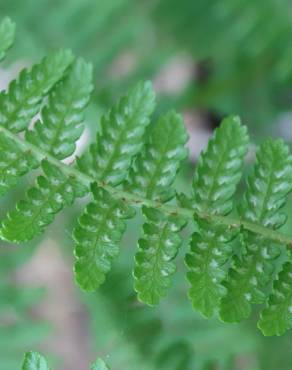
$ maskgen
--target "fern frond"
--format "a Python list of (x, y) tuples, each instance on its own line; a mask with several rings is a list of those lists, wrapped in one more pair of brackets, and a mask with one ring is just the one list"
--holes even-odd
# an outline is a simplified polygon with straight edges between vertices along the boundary
[(36, 352), (30, 351), (25, 354), (23, 363), (22, 368), (22, 370), (50, 370), (47, 363), (46, 359), (38, 353)]
[[(83, 112), (91, 91), (91, 67), (80, 58), (73, 64), (73, 56), (67, 51), (54, 53), (32, 69), (22, 71), (19, 78), (11, 83), (7, 91), (0, 94), (0, 194), (11, 188), (20, 176), (39, 166), (44, 174), (37, 178), (37, 184), (27, 191), (26, 198), (18, 203), (15, 210), (9, 213), (1, 223), (0, 238), (14, 242), (26, 241), (41, 233), (61, 209), (72, 204), (75, 198), (93, 193), (93, 201), (89, 202), (74, 231), (76, 261), (75, 266), (76, 281), (83, 290), (92, 291), (101, 285), (119, 251), (119, 243), (126, 229), (126, 220), (134, 216), (134, 207), (141, 207), (145, 218), (144, 233), (138, 244), (134, 270), (135, 289), (140, 300), (154, 306), (165, 296), (170, 286), (170, 279), (175, 270), (174, 260), (181, 243), (179, 232), (188, 221), (195, 221), (196, 228), (186, 260), (190, 285), (189, 295), (196, 310), (209, 318), (221, 305), (220, 314), (223, 321), (238, 321), (249, 315), (252, 303), (264, 302), (266, 284), (271, 283), (275, 260), (281, 248), (292, 247), (292, 237), (277, 231), (286, 222), (281, 210), (292, 187), (292, 163), (288, 148), (280, 141), (268, 140), (260, 147), (254, 172), (249, 178), (246, 192), (239, 216), (231, 215), (234, 195), (242, 173), (243, 162), (248, 143), (247, 131), (236, 116), (224, 120), (200, 158), (195, 172), (191, 200), (183, 194), (175, 199), (176, 191), (172, 186), (177, 172), (186, 154), (185, 144), (187, 137), (181, 117), (172, 111), (162, 116), (157, 123), (147, 129), (154, 106), (154, 95), (150, 83), (138, 83), (101, 120), (96, 142), (75, 162), (68, 165), (61, 161), (74, 152), (76, 141), (82, 133)], [(27, 130), (31, 120), (38, 112), (43, 99), (49, 93), (48, 99), (34, 128)], [(231, 242), (243, 242), (243, 249), (236, 248), (232, 259), (233, 250)], [(272, 310), (272, 297), (266, 310)], [(290, 317), (283, 319), (288, 328)], [(279, 274), (279, 281), (286, 276)], [(275, 283), (275, 293), (279, 286)], [(262, 323), (266, 314), (262, 313)]]
[(59, 82), (57, 86), (50, 92), (48, 104), (44, 107), (41, 113), (41, 120), (37, 121), (33, 130), (26, 131), (26, 139), (33, 144), (40, 147), (43, 150), (59, 159), (63, 159), (71, 155), (75, 150), (75, 142), (81, 135), (83, 131), (84, 110), (89, 100), (90, 94), (92, 90), (92, 66), (79, 58), (73, 65), (69, 71), (65, 79)]
[(86, 291), (94, 291), (104, 282), (106, 273), (110, 270), (112, 260), (119, 254), (119, 243), (126, 229), (125, 220), (134, 216), (133, 210), (125, 203), (112, 197), (108, 192), (94, 184), (91, 189), (94, 197), (94, 201), (88, 204), (84, 214), (79, 218), (77, 227), (75, 229), (73, 235), (76, 243), (75, 252), (76, 261), (74, 270), (77, 283)]
[(64, 73), (73, 60), (73, 56), (70, 50), (60, 50), (44, 58), (40, 63), (33, 66), (30, 70), (26, 69), (22, 70), (18, 78), (10, 83), (9, 87), (6, 93), (0, 95), (1, 112), (0, 117), (0, 125), (5, 127), (15, 133), (20, 132), (27, 128), (31, 120), (35, 116), (39, 109), (42, 99), (54, 85), (57, 82), (63, 77)]
[(7, 17), (1, 21), (0, 26), (0, 61), (3, 60), (7, 51), (12, 45), (14, 40), (15, 34), (15, 24)]
[(97, 135), (96, 143), (92, 144), (89, 151), (77, 161), (80, 170), (97, 179), (115, 186), (122, 182), (125, 179), (133, 157), (138, 153), (143, 144), (142, 138), (146, 128), (149, 123), (149, 118), (154, 108), (154, 95), (150, 82), (138, 84), (131, 89), (127, 95), (121, 98), (108, 114), (102, 117), (100, 130)]
[(135, 290), (137, 291), (139, 300), (152, 306), (158, 304), (161, 298), (165, 297), (171, 285), (171, 276), (176, 272), (176, 267), (173, 261), (177, 254), (182, 241), (178, 233), (185, 226), (186, 222), (183, 218), (176, 216), (166, 216), (159, 211), (154, 209), (143, 207), (142, 211), (147, 220), (143, 227), (144, 237), (140, 239), (138, 244), (139, 248), (135, 256), (135, 266), (134, 270), (135, 284)]
[[(288, 147), (280, 140), (275, 141), (267, 140), (261, 146), (257, 154), (257, 160), (254, 171), (248, 179), (247, 184), (247, 188), (242, 206), (240, 212), (242, 218), (272, 229), (277, 229), (285, 223), (286, 217), (280, 210), (284, 205), (287, 199), (287, 195), (292, 189), (292, 171), (291, 160)], [(280, 254), (280, 248), (278, 243), (273, 243), (263, 236), (243, 230), (243, 239), (244, 249), (241, 257), (235, 257), (234, 264), (231, 268), (226, 284), (228, 292), (222, 301), (220, 312), (220, 316), (223, 321), (230, 322), (238, 322), (248, 317), (251, 312), (251, 304), (257, 304), (262, 303), (265, 299), (265, 295), (263, 289), (270, 280), (274, 267), (274, 259)]]
[[(200, 156), (194, 177), (193, 186), (194, 197), (192, 201), (194, 209), (202, 213), (207, 212), (211, 214), (227, 215), (232, 209), (232, 199), (241, 176), (243, 160), (247, 150), (248, 139), (245, 126), (241, 126), (238, 117), (231, 117), (224, 120), (220, 128), (216, 130), (213, 138), (209, 142), (207, 150)], [(186, 263), (189, 269), (187, 277), (191, 285), (189, 296), (195, 309), (207, 317), (211, 317), (219, 305), (220, 299), (225, 292), (222, 282), (226, 273), (224, 265), (232, 253), (232, 249), (228, 243), (233, 237), (225, 226), (217, 225), (195, 217), (199, 230), (193, 235), (190, 252), (186, 257)]]
[(8, 214), (2, 222), (0, 233), (2, 239), (12, 242), (21, 242), (30, 240), (37, 235), (43, 232), (44, 228), (52, 222), (56, 213), (60, 212), (63, 207), (71, 205), (76, 198), (85, 195), (84, 188), (73, 176), (67, 177), (56, 167), (51, 164), (47, 161), (43, 161), (41, 165), (45, 175), (38, 177), (36, 186), (28, 190), (25, 200), (21, 200), (16, 206), (16, 209)]

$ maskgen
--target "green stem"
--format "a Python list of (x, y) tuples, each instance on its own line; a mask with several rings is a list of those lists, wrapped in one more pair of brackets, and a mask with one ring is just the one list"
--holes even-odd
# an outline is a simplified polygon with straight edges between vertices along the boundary
[(231, 229), (242, 228), (269, 239), (292, 248), (292, 237), (258, 224), (254, 223), (238, 218), (213, 215), (207, 212), (198, 212), (191, 209), (181, 207), (172, 205), (168, 205), (160, 202), (148, 199), (132, 193), (115, 188), (81, 172), (77, 169), (58, 160), (51, 155), (43, 151), (32, 144), (24, 141), (18, 136), (2, 126), (0, 130), (7, 137), (13, 140), (26, 151), (33, 153), (39, 162), (45, 159), (60, 169), (64, 174), (74, 176), (84, 185), (89, 187), (91, 183), (96, 182), (101, 187), (110, 193), (114, 197), (122, 200), (132, 205), (141, 206), (143, 205), (152, 208), (158, 209), (166, 214), (176, 215), (180, 215), (188, 219), (193, 220), (195, 213), (200, 218), (208, 220), (209, 222), (224, 225)]

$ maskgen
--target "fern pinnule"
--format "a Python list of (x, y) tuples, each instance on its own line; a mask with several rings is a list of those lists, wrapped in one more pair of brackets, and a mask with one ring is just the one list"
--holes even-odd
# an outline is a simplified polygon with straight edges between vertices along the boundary
[(205, 211), (214, 214), (226, 215), (230, 213), (232, 209), (233, 196), (242, 174), (243, 160), (247, 152), (248, 139), (247, 128), (241, 124), (239, 117), (235, 116), (231, 116), (223, 120), (219, 128), (215, 131), (214, 135), (210, 140), (206, 149), (199, 158), (196, 168), (192, 185), (193, 193), (193, 200), (197, 211), (201, 212)]
[(125, 188), (129, 190), (137, 193), (149, 199), (158, 200), (163, 202), (174, 196), (174, 192), (171, 187), (182, 160), (186, 158), (187, 154), (187, 150), (185, 146), (188, 137), (183, 122), (182, 117), (172, 110), (159, 118), (158, 122), (154, 124), (150, 131), (143, 149), (135, 159), (129, 173)]
[(104, 282), (106, 273), (110, 271), (112, 260), (119, 254), (119, 244), (126, 228), (125, 219), (132, 218), (135, 213), (132, 208), (122, 201), (114, 198), (105, 190), (93, 184), (91, 189), (94, 200), (88, 204), (85, 211), (80, 217), (77, 225), (73, 233), (73, 236), (76, 244), (74, 253), (76, 258), (74, 270), (75, 272), (75, 278), (80, 287), (86, 291), (94, 291)]
[(201, 313), (205, 317), (210, 319), (218, 309), (221, 299), (226, 293), (226, 289), (222, 283), (226, 276), (226, 271), (225, 264), (231, 256), (233, 251), (230, 243), (235, 235), (226, 226), (218, 225), (213, 225), (208, 221), (197, 218), (195, 218), (198, 228), (198, 232), (193, 233), (190, 245), (190, 251), (185, 258), (186, 264), (189, 270), (187, 273), (187, 278), (191, 285), (189, 292), (189, 297), (192, 302), (193, 308)]
[(166, 216), (158, 210), (151, 208), (142, 207), (142, 211), (146, 221), (143, 226), (143, 236), (138, 243), (138, 250), (135, 256), (135, 263), (134, 272), (135, 284), (134, 286), (139, 300), (151, 306), (157, 305), (162, 298), (166, 296), (171, 285), (171, 276), (176, 272), (176, 266), (173, 260), (177, 255), (182, 242), (179, 232), (185, 226), (186, 222), (181, 216)]

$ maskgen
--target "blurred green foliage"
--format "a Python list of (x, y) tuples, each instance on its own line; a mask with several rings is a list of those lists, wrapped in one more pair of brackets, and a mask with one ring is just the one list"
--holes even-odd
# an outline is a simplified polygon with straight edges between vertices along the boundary
[[(1, 14), (9, 15), (18, 25), (18, 36), (15, 52), (21, 58), (35, 58), (49, 49), (59, 47), (71, 47), (73, 51), (94, 63), (98, 92), (98, 104), (106, 104), (119, 94), (123, 89), (139, 79), (154, 78), (166, 64), (182, 53), (186, 53), (192, 58), (194, 66), (193, 78), (182, 93), (174, 97), (178, 105), (205, 109), (220, 115), (238, 113), (248, 125), (252, 126), (255, 134), (265, 134), (267, 124), (271, 124), (279, 112), (290, 109), (292, 72), (292, 52), (290, 46), (290, 35), (292, 30), (291, 3), (287, 0), (197, 0), (144, 0), (139, 2), (132, 0), (110, 0), (106, 1), (86, 0), (65, 0), (61, 1), (41, 0), (12, 0), (0, 3)], [(113, 72), (119, 61), (123, 65)]]
[(20, 285), (15, 279), (15, 272), (31, 255), (34, 248), (26, 246), (21, 250), (1, 245), (0, 256), (0, 370), (13, 370), (19, 368), (20, 363), (23, 356), (23, 352), (35, 347), (46, 338), (49, 332), (49, 324), (44, 322), (39, 321), (32, 315), (31, 311), (34, 306), (40, 302), (45, 293), (42, 288), (29, 287)]

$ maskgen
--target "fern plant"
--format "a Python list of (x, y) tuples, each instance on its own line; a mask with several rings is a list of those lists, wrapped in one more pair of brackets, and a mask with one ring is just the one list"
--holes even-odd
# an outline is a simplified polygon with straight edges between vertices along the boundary
[[(282, 140), (266, 140), (259, 148), (254, 170), (248, 179), (245, 193), (236, 213), (233, 199), (241, 177), (244, 158), (248, 148), (247, 130), (238, 117), (232, 116), (224, 120), (198, 161), (193, 180), (191, 197), (177, 193), (173, 185), (177, 172), (187, 155), (186, 147), (187, 135), (181, 116), (172, 110), (162, 115), (156, 123), (150, 124), (155, 104), (155, 97), (150, 82), (138, 83), (102, 117), (95, 141), (73, 162), (67, 164), (63, 161), (73, 154), (83, 130), (84, 111), (90, 97), (92, 67), (66, 50), (54, 52), (30, 69), (24, 69), (0, 96), (1, 113), (0, 118), (1, 151), (0, 174), (2, 195), (17, 183), (20, 177), (36, 168), (42, 173), (37, 177), (35, 186), (27, 190), (26, 195), (1, 221), (0, 239), (14, 243), (29, 241), (44, 230), (64, 207), (69, 206), (78, 198), (88, 195), (93, 196), (78, 220), (73, 234), (76, 261), (74, 271), (77, 284), (85, 291), (95, 291), (104, 281), (113, 261), (119, 253), (119, 244), (126, 229), (126, 220), (133, 218), (137, 208), (141, 209), (145, 222), (135, 258), (134, 287), (139, 300), (151, 306), (156, 305), (168, 292), (175, 269), (175, 259), (181, 244), (179, 233), (190, 221), (196, 223), (186, 258), (187, 276), (190, 285), (189, 296), (195, 309), (207, 318), (217, 313), (224, 322), (238, 322), (250, 316), (252, 304), (267, 303), (267, 308), (262, 311), (259, 327), (265, 335), (282, 334), (292, 323), (291, 296), (285, 292), (290, 288), (290, 261), (283, 266), (283, 271), (276, 277), (274, 273), (276, 257), (292, 244), (292, 238), (277, 230), (285, 223), (285, 216), (281, 211), (292, 188), (291, 155)], [(4, 22), (5, 35), (12, 34), (12, 23)], [(30, 123), (39, 111), (39, 118), (31, 128)]]
[[(50, 369), (46, 360), (42, 355), (37, 352), (30, 351), (25, 354), (23, 363), (22, 368), (22, 370), (50, 370)], [(91, 365), (90, 370), (109, 370), (108, 366), (105, 363), (102, 359), (99, 358)]]

